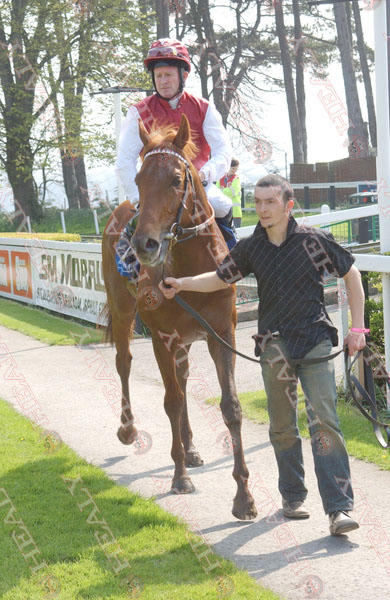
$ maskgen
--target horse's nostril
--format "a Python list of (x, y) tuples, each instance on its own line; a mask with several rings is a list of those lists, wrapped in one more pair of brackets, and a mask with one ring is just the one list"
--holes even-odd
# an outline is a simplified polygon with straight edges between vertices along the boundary
[(159, 245), (158, 241), (155, 240), (151, 238), (150, 238), (146, 241), (145, 248), (146, 250), (150, 252), (156, 251), (158, 249)]

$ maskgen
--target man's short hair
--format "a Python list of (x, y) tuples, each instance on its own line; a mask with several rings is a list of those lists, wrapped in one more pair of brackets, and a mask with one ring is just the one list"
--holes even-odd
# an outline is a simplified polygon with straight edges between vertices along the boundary
[(282, 193), (282, 198), (285, 205), (289, 200), (294, 198), (294, 193), (292, 188), (288, 180), (281, 176), (277, 174), (268, 174), (260, 179), (255, 186), (264, 188), (271, 187), (277, 187), (281, 189)]
[(239, 160), (233, 158), (231, 161), (231, 163), (230, 167), (238, 167), (239, 165)]

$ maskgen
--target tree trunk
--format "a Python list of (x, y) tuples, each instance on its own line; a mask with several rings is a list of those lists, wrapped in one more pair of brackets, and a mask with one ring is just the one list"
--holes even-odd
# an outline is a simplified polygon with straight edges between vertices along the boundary
[(224, 103), (223, 76), (223, 66), (218, 54), (217, 47), (217, 43), (213, 23), (210, 13), (208, 0), (198, 0), (198, 10), (202, 19), (202, 22), (206, 38), (208, 45), (206, 49), (206, 53), (211, 69), (211, 75), (213, 87), (212, 92), (215, 105), (217, 109), (221, 114), (224, 126), (226, 126), (228, 112)]
[[(31, 132), (34, 122), (33, 110), (36, 79), (34, 70), (31, 64), (26, 67), (22, 53), (22, 46), (16, 38), (15, 45), (20, 50), (13, 53), (15, 76), (13, 76), (11, 68), (10, 57), (5, 54), (2, 46), (0, 50), (3, 54), (0, 64), (0, 74), (5, 103), (1, 105), (0, 119), (2, 117), (5, 134), (5, 155), (2, 159), (8, 179), (13, 191), (15, 202), (15, 212), (20, 213), (22, 221), (27, 216), (38, 221), (42, 216), (42, 209), (39, 204), (37, 190), (33, 175), (34, 157), (31, 145)], [(0, 41), (4, 47), (5, 34), (0, 29)]]
[(36, 201), (37, 194), (35, 182), (32, 176), (23, 181), (13, 181), (8, 174), (9, 181), (14, 195), (15, 217), (15, 224), (18, 226), (23, 224), (23, 230), (26, 226), (26, 217), (28, 216), (33, 220), (39, 221), (42, 217), (42, 208)]
[(197, 0), (189, 0), (190, 8), (196, 31), (198, 44), (197, 53), (199, 57), (198, 72), (201, 84), (201, 89), (202, 97), (208, 100), (210, 96), (208, 90), (208, 81), (207, 66), (208, 62), (207, 57), (207, 49), (208, 41), (204, 40), (202, 20), (202, 14), (199, 9)]
[(338, 38), (337, 43), (339, 48), (341, 60), (345, 91), (349, 122), (348, 134), (349, 144), (349, 153), (350, 157), (366, 157), (369, 155), (368, 148), (368, 135), (366, 125), (363, 121), (358, 94), (353, 62), (352, 47), (351, 43), (346, 9), (344, 3), (334, 3), (334, 11)]
[(359, 6), (357, 3), (352, 3), (355, 25), (358, 51), (359, 53), (361, 69), (364, 83), (368, 115), (371, 144), (373, 148), (377, 148), (377, 132), (375, 107), (370, 74), (365, 46)]
[[(20, 214), (20, 222), (28, 216), (32, 219), (37, 220), (41, 219), (43, 212), (38, 200), (36, 184), (33, 175), (33, 169), (34, 159), (30, 144), (30, 129), (26, 128), (24, 115), (18, 121), (17, 116), (22, 111), (15, 111), (14, 118), (11, 126), (8, 130), (6, 125), (6, 170), (8, 179), (13, 191), (15, 202), (15, 212)], [(17, 142), (16, 140), (15, 131), (17, 131)], [(24, 215), (20, 212), (23, 211)]]
[(79, 198), (80, 207), (86, 209), (91, 208), (89, 201), (88, 183), (87, 181), (85, 163), (83, 154), (79, 154), (81, 155), (74, 161), (74, 170), (77, 183), (77, 190)]
[(80, 201), (78, 193), (78, 185), (73, 162), (69, 160), (69, 156), (65, 151), (61, 150), (61, 159), (63, 178), (65, 190), (68, 202), (69, 209), (80, 209)]
[(169, 38), (169, 8), (167, 0), (155, 0), (156, 20), (157, 38)]
[(295, 163), (301, 163), (305, 162), (302, 131), (297, 106), (292, 71), (292, 67), (286, 35), (286, 31), (284, 22), (283, 7), (283, 1), (279, 0), (275, 7), (275, 15), (276, 29), (280, 47), (285, 87), (288, 109), (292, 142), (293, 150), (293, 159)]
[(304, 41), (302, 41), (302, 30), (300, 18), (300, 13), (298, 0), (293, 0), (294, 30), (295, 48), (296, 90), (296, 96), (298, 113), (302, 136), (303, 154), (303, 162), (307, 163), (307, 142), (306, 119), (305, 97), (304, 78)]

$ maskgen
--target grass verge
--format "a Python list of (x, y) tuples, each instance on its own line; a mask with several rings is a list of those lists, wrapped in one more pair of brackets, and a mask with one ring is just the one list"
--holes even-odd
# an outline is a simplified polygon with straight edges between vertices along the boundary
[[(207, 551), (208, 547), (177, 518), (165, 512), (151, 500), (146, 500), (113, 483), (101, 470), (84, 461), (66, 445), (52, 446), (37, 427), (16, 412), (4, 401), (0, 399), (0, 557), (0, 597), (4, 600), (38, 600), (56, 597), (65, 600), (80, 598), (118, 600), (138, 597), (144, 600), (193, 600), (225, 598), (249, 600), (276, 600), (279, 596), (256, 585), (247, 573), (238, 570), (234, 564)], [(205, 570), (212, 564), (216, 568)]]
[[(338, 400), (338, 413), (347, 448), (349, 454), (361, 460), (373, 463), (385, 470), (390, 470), (390, 452), (380, 447), (373, 432), (372, 426), (353, 405), (341, 398)], [(248, 392), (239, 394), (239, 398), (243, 411), (244, 416), (255, 422), (263, 424), (269, 423), (267, 407), (266, 395), (264, 390), (253, 392)], [(299, 388), (298, 399), (298, 422), (301, 435), (306, 438), (310, 437), (307, 425), (303, 391)], [(219, 404), (219, 398), (214, 398), (207, 401), (212, 404)]]
[(40, 233), (34, 232), (30, 233), (20, 232), (8, 232), (4, 233), (0, 233), (0, 238), (6, 237), (4, 238), (29, 239), (37, 239), (53, 241), (79, 242), (81, 242), (81, 236), (78, 234), (44, 233)]
[(0, 298), (0, 325), (20, 332), (50, 345), (63, 345), (90, 344), (102, 342), (103, 338), (103, 331), (76, 322), (72, 320), (59, 317), (53, 315), (43, 309), (33, 308), (5, 298)]

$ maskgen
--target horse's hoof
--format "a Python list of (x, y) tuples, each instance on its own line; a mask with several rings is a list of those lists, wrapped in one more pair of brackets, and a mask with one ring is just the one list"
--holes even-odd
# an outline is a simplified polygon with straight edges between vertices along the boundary
[(195, 451), (191, 451), (186, 453), (185, 459), (185, 463), (186, 467), (197, 467), (201, 466), (205, 463), (204, 462), (201, 458), (199, 452)]
[(235, 499), (233, 505), (232, 513), (237, 519), (242, 520), (254, 520), (257, 516), (258, 512), (255, 505), (253, 498), (250, 498), (243, 501), (239, 501)]
[(195, 490), (195, 488), (191, 481), (189, 477), (186, 476), (179, 479), (175, 480), (172, 481), (171, 491), (176, 494), (182, 494), (193, 493)]
[(125, 445), (129, 445), (133, 443), (136, 438), (137, 438), (138, 432), (136, 428), (132, 426), (131, 428), (127, 429), (122, 426), (121, 425), (117, 432), (117, 436), (120, 441)]

